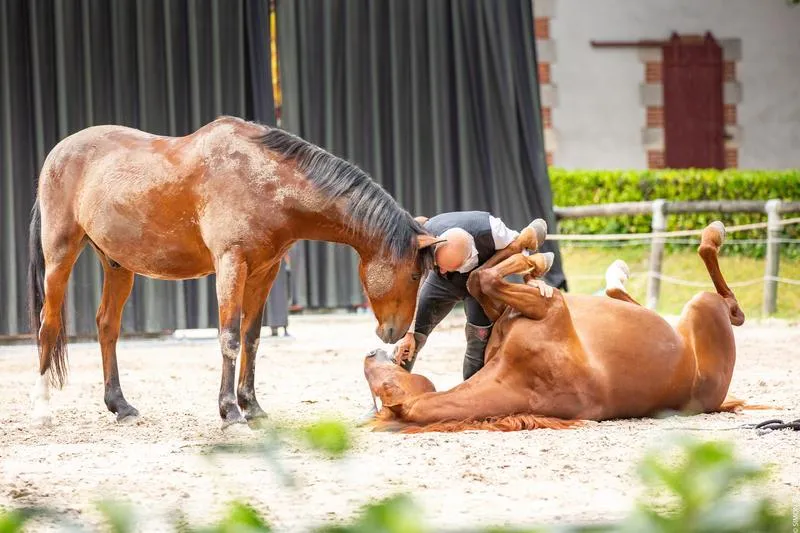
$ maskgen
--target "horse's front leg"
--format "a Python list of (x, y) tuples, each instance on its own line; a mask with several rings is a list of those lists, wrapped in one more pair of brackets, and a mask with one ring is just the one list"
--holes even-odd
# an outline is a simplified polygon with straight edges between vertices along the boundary
[[(478, 289), (469, 289), (481, 293), (481, 298), (489, 299), (496, 308), (500, 306), (507, 306), (518, 311), (523, 315), (529, 318), (539, 320), (543, 318), (554, 302), (561, 302), (562, 298), (559, 291), (555, 291), (543, 282), (535, 279), (547, 273), (553, 262), (553, 253), (542, 254), (538, 253), (530, 256), (519, 254), (513, 255), (497, 265), (477, 272), (474, 283), (478, 285)], [(510, 274), (525, 274), (526, 283), (511, 283), (503, 279)], [(483, 304), (482, 300), (475, 296)], [(559, 296), (554, 298), (554, 294)]]
[(245, 285), (242, 322), (242, 339), (240, 372), (237, 392), (238, 404), (248, 422), (256, 422), (260, 419), (265, 419), (267, 415), (260, 406), (257, 400), (254, 386), (255, 364), (260, 338), (262, 318), (266, 301), (273, 283), (280, 269), (280, 262), (274, 267), (269, 269), (265, 274), (248, 278)]
[(217, 277), (216, 284), (219, 312), (219, 338), (222, 354), (222, 372), (219, 396), (219, 412), (223, 420), (222, 425), (223, 430), (234, 424), (247, 424), (239, 408), (235, 391), (235, 364), (240, 351), (241, 341), (241, 320), (247, 274), (247, 265), (240, 250), (234, 249), (226, 252), (217, 259), (216, 272)]
[(522, 252), (526, 249), (535, 252), (545, 241), (547, 233), (547, 223), (542, 219), (536, 219), (521, 231), (518, 237), (506, 247), (496, 252), (488, 261), (471, 272), (467, 284), (467, 290), (481, 305), (491, 321), (495, 322), (502, 314), (506, 307), (506, 302), (491, 297), (482, 290), (480, 278), (481, 272), (490, 269), (507, 261), (518, 254), (524, 256)]

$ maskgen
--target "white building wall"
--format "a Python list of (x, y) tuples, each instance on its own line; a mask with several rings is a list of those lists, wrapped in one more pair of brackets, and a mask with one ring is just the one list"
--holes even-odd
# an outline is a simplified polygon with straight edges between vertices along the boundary
[(683, 34), (703, 34), (709, 30), (718, 39), (741, 39), (741, 58), (738, 62), (736, 76), (742, 90), (742, 98), (738, 105), (739, 145), (739, 168), (800, 168), (800, 6), (792, 7), (782, 0), (553, 0), (550, 34), (555, 46), (555, 60), (551, 66), (551, 78), (557, 92), (557, 105), (551, 110), (555, 136), (554, 165), (567, 168), (647, 168), (646, 152), (642, 142), (642, 130), (646, 124), (645, 109), (641, 103), (639, 89), (644, 80), (644, 67), (635, 48), (591, 48), (591, 40), (628, 41), (644, 39), (667, 39), (673, 31)]

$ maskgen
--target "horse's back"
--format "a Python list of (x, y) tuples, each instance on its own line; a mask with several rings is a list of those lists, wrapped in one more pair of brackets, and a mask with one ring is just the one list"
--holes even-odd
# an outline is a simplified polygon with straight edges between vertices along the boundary
[(249, 254), (274, 255), (287, 238), (274, 236), (283, 222), (276, 190), (286, 184), (286, 174), (295, 185), (298, 180), (289, 164), (279, 168), (279, 161), (256, 140), (266, 127), (234, 117), (221, 117), (182, 137), (160, 136), (125, 126), (94, 126), (72, 134), (59, 143), (50, 154), (40, 182), (39, 194), (43, 219), (59, 220), (74, 235), (84, 235), (112, 261), (138, 274), (165, 279), (183, 279), (207, 275), (214, 270), (213, 258), (234, 246), (242, 247)]

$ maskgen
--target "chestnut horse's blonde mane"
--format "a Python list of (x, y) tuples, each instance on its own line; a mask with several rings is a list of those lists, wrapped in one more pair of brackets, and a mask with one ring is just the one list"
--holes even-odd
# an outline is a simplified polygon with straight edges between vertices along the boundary
[[(415, 236), (427, 233), (420, 223), (401, 207), (392, 196), (359, 167), (297, 136), (278, 128), (263, 126), (267, 131), (253, 140), (288, 160), (292, 160), (311, 183), (331, 199), (347, 198), (349, 220), (352, 230), (361, 232), (369, 239), (380, 239), (394, 259), (402, 260), (417, 252)], [(424, 248), (418, 255), (424, 269), (429, 269), (433, 263), (432, 251)]]

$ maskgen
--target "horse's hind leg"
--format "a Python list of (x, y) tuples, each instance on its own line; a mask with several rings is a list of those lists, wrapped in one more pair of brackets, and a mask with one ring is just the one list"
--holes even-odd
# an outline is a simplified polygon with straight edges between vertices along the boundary
[(53, 225), (31, 230), (41, 232), (37, 235), (32, 233), (31, 246), (31, 279), (29, 283), (37, 285), (41, 279), (41, 293), (35, 289), (30, 290), (34, 299), (31, 303), (34, 326), (38, 325), (37, 338), (39, 349), (39, 376), (32, 392), (34, 424), (49, 424), (51, 420), (49, 401), (51, 384), (61, 388), (66, 380), (67, 370), (67, 338), (66, 325), (62, 307), (71, 271), (83, 245), (84, 233), (77, 225)]
[(627, 282), (630, 276), (630, 270), (627, 264), (623, 260), (619, 259), (613, 262), (608, 268), (605, 275), (606, 285), (605, 293), (608, 297), (637, 305), (641, 305), (625, 290), (625, 282)]
[(104, 385), (105, 389), (104, 400), (109, 411), (117, 415), (117, 421), (122, 422), (135, 419), (139, 415), (138, 411), (127, 403), (121, 390), (117, 361), (116, 346), (120, 331), (123, 309), (133, 287), (134, 275), (131, 271), (121, 268), (113, 268), (107, 260), (103, 257), (104, 281), (101, 303), (97, 312), (96, 319), (103, 363)]
[(745, 319), (733, 293), (726, 284), (719, 268), (717, 255), (725, 236), (725, 230), (721, 222), (714, 222), (705, 228), (701, 237), (701, 243), (698, 252), (705, 263), (717, 289), (717, 293), (701, 292), (685, 305), (680, 321), (675, 329), (682, 335), (696, 362), (696, 370), (692, 398), (684, 408), (691, 412), (708, 412), (718, 410), (726, 397), (735, 364), (736, 350), (732, 325), (741, 325)]
[(703, 231), (701, 235), (701, 243), (698, 249), (698, 253), (704, 262), (718, 294), (723, 297), (729, 307), (731, 324), (738, 326), (744, 323), (745, 318), (744, 314), (739, 306), (732, 290), (727, 285), (719, 267), (718, 258), (719, 251), (725, 238), (725, 228), (721, 221), (715, 221), (708, 225)]

